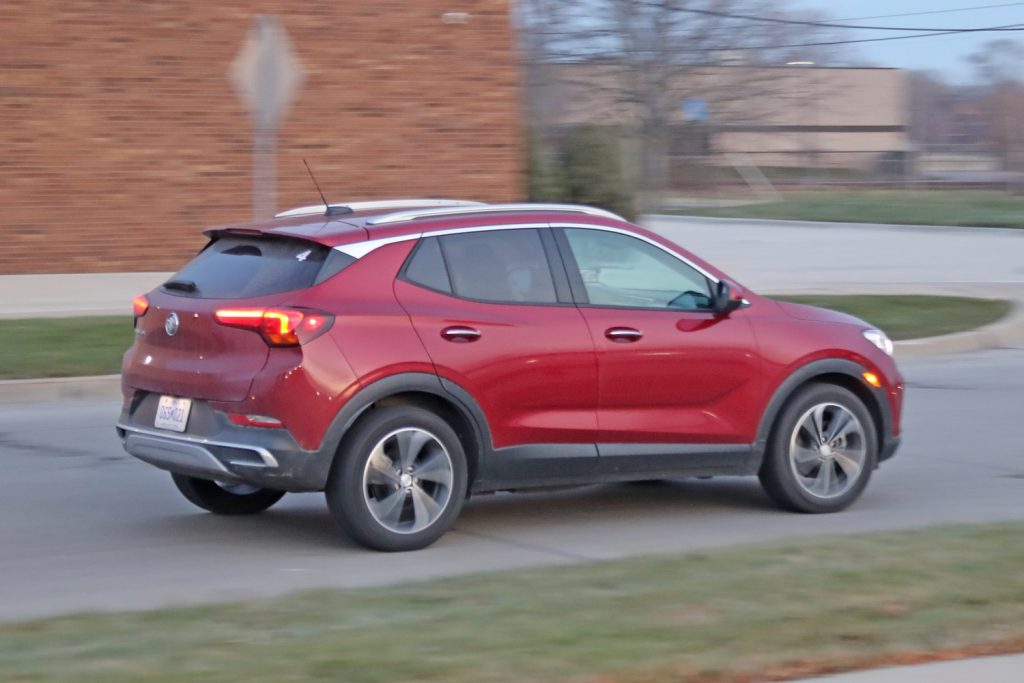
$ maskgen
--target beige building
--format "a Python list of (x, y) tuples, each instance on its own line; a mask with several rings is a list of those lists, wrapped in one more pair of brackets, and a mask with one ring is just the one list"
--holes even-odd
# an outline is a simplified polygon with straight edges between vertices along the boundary
[(870, 169), (903, 156), (909, 151), (906, 72), (894, 69), (872, 68), (822, 68), (811, 66), (760, 67), (736, 66), (684, 67), (665, 75), (643, 71), (628, 73), (614, 64), (563, 64), (546, 66), (533, 84), (532, 121), (548, 128), (583, 124), (618, 125), (641, 130), (645, 124), (645, 112), (658, 111), (667, 150), (673, 156), (702, 156), (715, 163), (733, 163), (738, 155), (760, 166), (850, 168)]

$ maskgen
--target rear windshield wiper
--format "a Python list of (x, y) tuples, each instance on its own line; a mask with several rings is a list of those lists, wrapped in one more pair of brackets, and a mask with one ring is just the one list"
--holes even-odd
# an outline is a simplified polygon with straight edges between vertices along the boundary
[(190, 280), (172, 280), (165, 282), (162, 286), (164, 289), (175, 290), (192, 293), (196, 292), (198, 288), (195, 282)]

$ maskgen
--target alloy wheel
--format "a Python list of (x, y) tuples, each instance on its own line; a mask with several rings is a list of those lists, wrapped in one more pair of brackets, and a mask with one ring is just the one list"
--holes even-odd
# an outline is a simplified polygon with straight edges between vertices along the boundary
[(867, 443), (864, 427), (856, 416), (847, 408), (836, 403), (821, 403), (810, 408), (798, 419), (790, 439), (789, 450), (789, 462), (798, 485), (807, 493), (817, 498), (829, 499), (841, 496), (853, 487), (862, 475), (867, 455)]
[(425, 429), (409, 427), (393, 431), (379, 440), (372, 450), (363, 470), (362, 489), (367, 508), (378, 524), (394, 533), (409, 534), (422, 531), (437, 521), (445, 510), (451, 498), (454, 472), (451, 456), (438, 437)]

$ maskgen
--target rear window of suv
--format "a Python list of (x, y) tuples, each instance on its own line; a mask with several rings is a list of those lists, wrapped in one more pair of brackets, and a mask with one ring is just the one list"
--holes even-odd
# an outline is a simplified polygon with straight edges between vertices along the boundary
[(248, 298), (275, 294), (309, 287), (322, 281), (335, 274), (355, 260), (351, 256), (312, 242), (282, 237), (228, 235), (213, 239), (202, 251), (163, 286), (164, 291), (172, 294), (204, 298)]

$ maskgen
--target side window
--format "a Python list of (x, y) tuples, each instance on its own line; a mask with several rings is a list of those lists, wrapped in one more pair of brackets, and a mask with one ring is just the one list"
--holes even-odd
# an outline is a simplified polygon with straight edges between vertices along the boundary
[(436, 237), (422, 238), (416, 248), (405, 270), (406, 279), (428, 288), (448, 293), (452, 292), (447, 269)]
[(549, 304), (557, 301), (553, 280), (539, 233), (534, 229), (511, 229), (456, 234), (440, 237), (439, 242), (449, 273), (453, 293), (459, 297), (492, 302)]
[(590, 305), (642, 308), (663, 308), (681, 310), (708, 310), (712, 304), (710, 283), (704, 275), (674, 256), (655, 246), (637, 238), (607, 231), (586, 229), (565, 229), (564, 233), (573, 253)]

